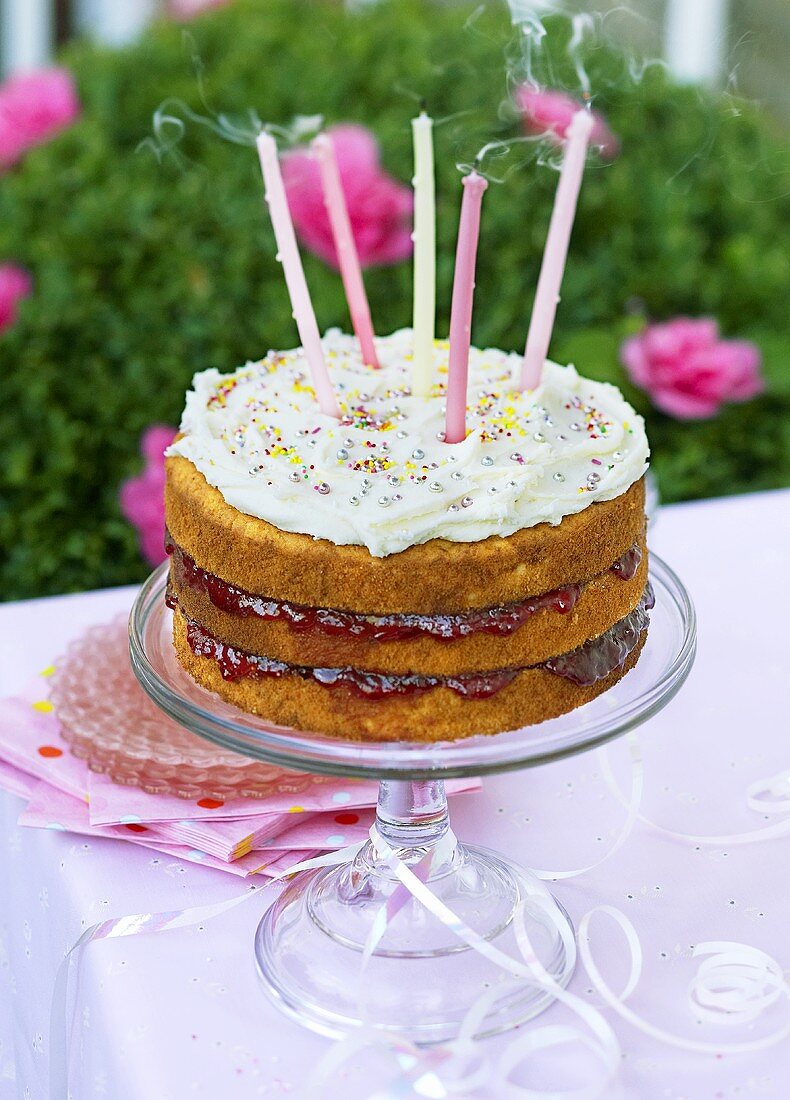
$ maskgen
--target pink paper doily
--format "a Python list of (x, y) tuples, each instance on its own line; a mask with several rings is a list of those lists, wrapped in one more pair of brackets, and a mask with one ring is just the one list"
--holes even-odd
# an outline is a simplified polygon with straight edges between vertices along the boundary
[(84, 759), (92, 771), (106, 774), (118, 784), (138, 787), (150, 793), (175, 795), (189, 800), (204, 797), (225, 800), (234, 797), (265, 798), (277, 793), (302, 791), (329, 778), (282, 769), (227, 751), (193, 734), (163, 714), (142, 690), (135, 677), (129, 660), (127, 618), (123, 617), (90, 629), (70, 645), (65, 655), (55, 664), (50, 697), (62, 727), (62, 734), (75, 756)]

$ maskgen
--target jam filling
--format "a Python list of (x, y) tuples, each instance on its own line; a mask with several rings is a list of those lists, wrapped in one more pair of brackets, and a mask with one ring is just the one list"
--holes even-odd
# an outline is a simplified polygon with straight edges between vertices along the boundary
[[(522, 669), (513, 668), (449, 677), (381, 674), (350, 668), (313, 668), (290, 665), (284, 662), (244, 652), (218, 639), (199, 624), (185, 616), (188, 644), (195, 655), (216, 660), (224, 680), (233, 681), (245, 677), (256, 679), (294, 674), (307, 680), (311, 679), (330, 689), (344, 685), (359, 697), (376, 700), (396, 695), (416, 696), (441, 685), (468, 699), (483, 699), (493, 695), (511, 682)], [(598, 638), (587, 641), (576, 650), (531, 667), (541, 668), (581, 686), (592, 685), (622, 666), (635, 648), (649, 620), (649, 611), (655, 604), (649, 583), (638, 605), (631, 613)]]
[[(285, 621), (293, 632), (352, 637), (372, 641), (399, 641), (422, 635), (449, 642), (476, 633), (509, 636), (539, 610), (546, 609), (566, 614), (577, 604), (583, 585), (571, 584), (522, 601), (488, 609), (455, 614), (422, 615), (409, 613), (382, 615), (366, 615), (324, 608), (313, 608), (249, 593), (200, 568), (188, 554), (175, 544), (168, 532), (165, 548), (173, 560), (173, 577), (177, 585), (204, 593), (218, 610), (243, 618), (252, 617), (268, 621)], [(623, 580), (632, 580), (641, 562), (642, 551), (636, 543), (610, 567), (610, 571)]]

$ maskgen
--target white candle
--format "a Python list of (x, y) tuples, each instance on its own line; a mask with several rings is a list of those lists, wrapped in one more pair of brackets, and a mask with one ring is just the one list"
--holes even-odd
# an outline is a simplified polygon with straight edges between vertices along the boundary
[(310, 369), (318, 403), (323, 413), (340, 419), (340, 413), (328, 373), (315, 314), (303, 270), (280, 168), (276, 140), (266, 132), (259, 134), (257, 144), (265, 185), (265, 193), (278, 250), (278, 258), (282, 264), (293, 312), (306, 358)]
[(520, 389), (534, 389), (540, 381), (551, 338), (584, 167), (590, 135), (594, 122), (592, 115), (585, 107), (573, 116), (567, 130), (564, 157), (557, 189), (531, 317), (520, 383)]
[(430, 394), (433, 372), (433, 348), (435, 329), (435, 279), (436, 275), (435, 214), (435, 189), (432, 120), (424, 111), (412, 121), (414, 148), (414, 294), (413, 318), (414, 340), (414, 355), (412, 375), (412, 392), (420, 397)]
[(727, 0), (668, 0), (664, 35), (666, 60), (671, 73), (681, 82), (715, 85), (720, 81), (727, 49)]
[(52, 0), (0, 0), (2, 11), (2, 33), (0, 37), (2, 44), (2, 67), (5, 74), (34, 70), (46, 66), (51, 59), (52, 45)]

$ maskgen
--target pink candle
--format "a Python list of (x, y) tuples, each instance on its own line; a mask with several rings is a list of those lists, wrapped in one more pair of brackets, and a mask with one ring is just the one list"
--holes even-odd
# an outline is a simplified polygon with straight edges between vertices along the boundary
[(487, 181), (474, 170), (462, 179), (463, 191), (457, 246), (451, 312), (448, 380), (447, 391), (445, 442), (458, 444), (466, 438), (467, 386), (476, 260), (483, 193), (488, 185)]
[(328, 134), (320, 134), (314, 139), (312, 146), (317, 156), (320, 169), (324, 199), (330, 222), (353, 327), (360, 344), (364, 363), (379, 368), (374, 342), (374, 334), (368, 302), (332, 139)]
[(278, 250), (278, 258), (282, 264), (293, 312), (304, 351), (310, 370), (319, 406), (324, 413), (340, 419), (340, 413), (327, 369), (317, 323), (307, 285), (291, 219), (279, 164), (276, 140), (265, 131), (258, 136), (257, 144), (265, 185), (265, 199), (268, 205)]
[(520, 389), (533, 389), (539, 384), (551, 337), (585, 162), (588, 144), (594, 120), (590, 111), (583, 107), (573, 117), (567, 129), (565, 151), (531, 317), (520, 383)]

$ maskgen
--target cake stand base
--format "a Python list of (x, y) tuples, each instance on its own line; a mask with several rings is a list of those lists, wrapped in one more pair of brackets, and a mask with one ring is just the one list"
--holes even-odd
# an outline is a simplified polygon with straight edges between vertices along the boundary
[[(390, 864), (368, 842), (349, 864), (297, 872), (262, 919), (255, 936), (257, 970), (268, 992), (281, 1009), (321, 1034), (336, 1037), (362, 1025), (399, 1034), (421, 1044), (454, 1040), (468, 1012), (487, 991), (500, 990), (473, 1034), (480, 1038), (513, 1028), (543, 1011), (554, 999), (545, 989), (516, 978), (474, 950), (400, 884)], [(523, 964), (514, 933), (514, 916), (520, 906), (533, 950), (550, 976), (562, 986), (569, 982), (574, 964), (564, 945), (574, 940), (567, 915), (535, 876), (488, 850), (457, 843), (449, 829), (443, 784), (438, 781), (382, 781), (376, 828), (386, 843), (448, 909), (499, 950)], [(371, 955), (365, 960), (366, 945), (376, 939)], [(564, 921), (568, 926), (564, 938), (559, 931)]]

